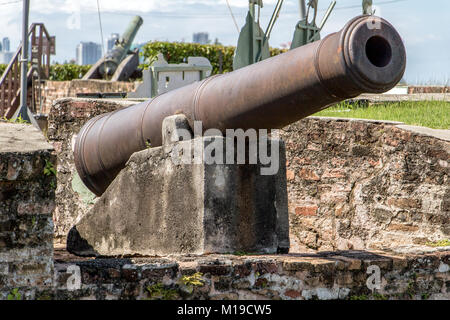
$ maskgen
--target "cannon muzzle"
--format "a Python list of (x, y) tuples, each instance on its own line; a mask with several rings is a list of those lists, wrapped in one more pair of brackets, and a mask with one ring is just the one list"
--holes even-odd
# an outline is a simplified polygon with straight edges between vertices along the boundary
[(102, 194), (120, 171), (133, 153), (145, 149), (149, 144), (153, 147), (162, 145), (162, 122), (165, 117), (179, 113), (184, 113), (192, 125), (194, 121), (202, 121), (203, 131), (214, 127), (224, 132), (227, 129), (271, 129), (280, 128), (304, 118), (340, 101), (357, 96), (363, 93), (380, 93), (390, 90), (402, 79), (406, 64), (406, 55), (404, 45), (397, 31), (385, 19), (366, 15), (357, 17), (348, 22), (340, 32), (334, 33), (321, 40), (229, 73), (212, 77), (161, 95), (149, 101), (101, 115), (88, 121), (78, 135), (74, 152), (75, 164), (80, 177), (89, 189), (98, 195)]

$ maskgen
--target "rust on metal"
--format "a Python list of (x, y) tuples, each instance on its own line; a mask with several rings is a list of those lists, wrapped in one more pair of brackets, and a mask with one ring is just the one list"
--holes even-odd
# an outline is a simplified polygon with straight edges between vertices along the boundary
[(349, 21), (341, 31), (331, 34), (322, 40), (306, 45), (227, 74), (211, 77), (199, 82), (168, 92), (148, 101), (91, 119), (82, 129), (77, 138), (74, 155), (76, 167), (82, 180), (91, 191), (98, 195), (103, 193), (133, 153), (145, 149), (149, 142), (153, 147), (162, 145), (162, 122), (165, 117), (179, 113), (184, 113), (192, 126), (194, 121), (202, 121), (203, 129), (216, 128), (221, 130), (230, 129), (274, 129), (283, 127), (319, 111), (342, 100), (355, 97), (363, 93), (381, 93), (393, 88), (401, 79), (404, 73), (406, 64), (406, 55), (404, 45), (397, 31), (384, 19), (372, 16), (359, 16)]

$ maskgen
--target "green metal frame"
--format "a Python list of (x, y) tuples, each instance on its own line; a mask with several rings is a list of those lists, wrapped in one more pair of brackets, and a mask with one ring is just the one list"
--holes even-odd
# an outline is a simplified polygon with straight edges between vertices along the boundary
[[(294, 34), (290, 49), (293, 49), (307, 44), (315, 41), (320, 40), (320, 32), (324, 26), (336, 4), (336, 1), (333, 1), (328, 8), (322, 20), (318, 27), (316, 24), (317, 12), (318, 4), (318, 0), (310, 0), (308, 3), (308, 8), (305, 14), (301, 9), (301, 20), (297, 23)], [(300, 8), (304, 7), (305, 0), (300, 0)], [(313, 17), (311, 21), (309, 21), (309, 16), (311, 11), (313, 11)]]
[[(233, 69), (236, 70), (267, 58), (270, 57), (269, 46), (265, 33), (261, 28), (259, 22), (260, 10), (263, 6), (262, 0), (249, 0), (249, 10), (246, 18), (246, 22), (240, 33), (236, 50), (233, 62)], [(258, 14), (256, 14), (256, 9), (258, 10)]]
[[(261, 61), (270, 57), (269, 46), (268, 41), (274, 25), (278, 17), (284, 0), (279, 0), (275, 8), (274, 12), (265, 33), (260, 26), (260, 11), (263, 6), (263, 0), (249, 0), (249, 9), (244, 27), (240, 31), (238, 42), (233, 61), (233, 69), (235, 70), (252, 64)], [(336, 1), (331, 2), (323, 18), (319, 25), (316, 24), (318, 0), (308, 0), (307, 10), (305, 0), (299, 0), (300, 14), (300, 20), (296, 25), (293, 38), (290, 49), (296, 48), (321, 39), (320, 33), (336, 5)], [(373, 15), (372, 0), (362, 0), (363, 14)], [(312, 14), (312, 19), (309, 18)]]
[(363, 0), (362, 5), (363, 10), (363, 14), (373, 15), (375, 13), (372, 7), (373, 3), (373, 1), (371, 0)]

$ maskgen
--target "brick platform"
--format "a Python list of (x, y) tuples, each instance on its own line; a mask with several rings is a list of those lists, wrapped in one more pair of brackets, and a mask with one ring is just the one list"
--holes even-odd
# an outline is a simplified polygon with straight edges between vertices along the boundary
[[(72, 256), (63, 249), (57, 249), (55, 253), (55, 289), (40, 292), (35, 298), (60, 299), (301, 299), (372, 299), (376, 300), (393, 299), (450, 299), (450, 251), (437, 251), (430, 253), (415, 253), (401, 254), (393, 252), (344, 251), (301, 254), (254, 256), (219, 255), (197, 256), (170, 258), (90, 259)], [(67, 283), (71, 276), (74, 266), (80, 267), (81, 285), (79, 289), (71, 291), (67, 289)], [(372, 283), (373, 271), (371, 266), (378, 266), (380, 273), (380, 289), (372, 291), (367, 287), (367, 282)]]

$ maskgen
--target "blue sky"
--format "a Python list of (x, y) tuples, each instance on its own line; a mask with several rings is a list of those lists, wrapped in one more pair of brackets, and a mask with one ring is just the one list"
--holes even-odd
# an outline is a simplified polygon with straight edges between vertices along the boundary
[[(137, 35), (136, 42), (144, 42), (152, 40), (191, 41), (193, 32), (205, 31), (225, 45), (236, 45), (238, 33), (229, 13), (225, 0), (99, 0), (102, 13), (103, 32), (105, 40), (113, 32), (122, 33), (133, 15), (138, 14), (144, 18), (144, 24)], [(388, 20), (396, 27), (403, 39), (407, 49), (408, 61), (405, 79), (411, 83), (450, 84), (450, 0), (372, 0), (377, 7), (377, 14)], [(96, 0), (31, 0), (30, 22), (44, 22), (50, 33), (56, 36), (56, 55), (51, 60), (62, 62), (75, 57), (75, 47), (81, 41), (101, 42)], [(10, 0), (0, 0), (0, 37), (10, 36), (13, 51), (19, 43), (22, 5), (20, 1)], [(298, 8), (298, 0), (285, 0), (281, 13), (272, 33), (270, 45), (276, 47), (291, 41), (295, 25), (299, 17)], [(337, 5), (322, 33), (322, 36), (340, 29), (350, 18), (361, 13), (361, 0), (337, 0)], [(229, 0), (239, 27), (243, 25), (249, 0)], [(276, 0), (265, 0), (261, 19), (264, 30), (271, 16)], [(331, 0), (319, 0), (319, 21)]]

